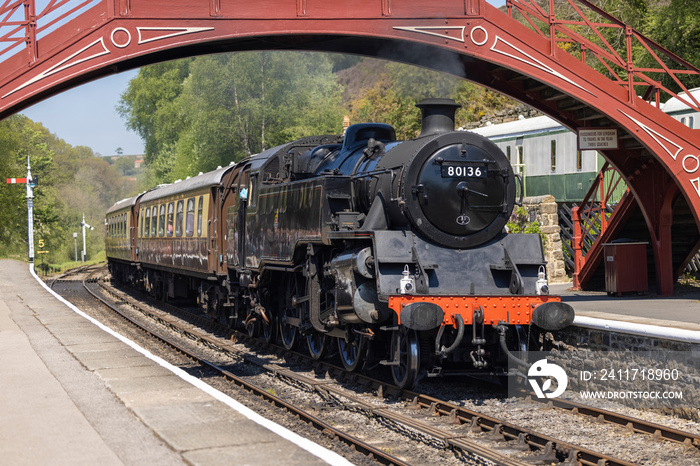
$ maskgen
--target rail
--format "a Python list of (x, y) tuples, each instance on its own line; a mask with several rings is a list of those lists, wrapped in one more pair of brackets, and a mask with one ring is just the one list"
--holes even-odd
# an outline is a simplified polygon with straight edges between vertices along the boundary
[[(206, 323), (210, 331), (202, 331), (190, 325), (176, 330), (191, 340), (235, 357), (243, 357), (248, 361), (295, 385), (305, 385), (320, 393), (348, 400), (347, 406), (367, 413), (370, 417), (383, 419), (390, 423), (408, 426), (415, 431), (440, 440), (451, 448), (474, 453), (502, 464), (523, 464), (519, 458), (506, 458), (501, 448), (491, 449), (472, 441), (465, 433), (467, 428), (474, 433), (490, 433), (493, 438), (511, 442), (510, 447), (541, 452), (540, 461), (547, 457), (552, 464), (559, 464), (564, 457), (568, 464), (583, 464), (632, 465), (626, 461), (563, 441), (511, 423), (500, 417), (494, 417), (454, 403), (416, 392), (399, 388), (361, 373), (346, 373), (343, 369), (323, 361), (316, 361), (305, 355), (286, 350), (273, 344), (257, 341), (244, 334), (230, 335), (214, 322), (192, 315), (188, 311), (169, 305), (161, 306), (190, 322)], [(603, 423), (626, 427), (630, 433), (635, 433), (686, 445), (687, 448), (699, 448), (700, 439), (698, 435), (564, 399), (540, 400), (525, 392), (523, 396), (532, 402), (546, 404), (550, 408), (565, 411), (584, 417), (594, 418)], [(432, 423), (427, 424), (414, 416), (403, 414), (396, 404), (391, 410), (375, 403), (367, 403), (348, 390), (327, 380), (326, 374), (339, 381), (348, 380), (362, 391), (373, 393), (380, 399), (403, 400), (409, 404), (408, 411), (427, 410), (432, 417), (446, 419), (451, 424), (464, 426), (458, 435), (448, 429), (441, 429)], [(226, 340), (246, 342), (246, 347), (311, 366), (316, 376), (281, 366), (232, 346)], [(117, 300), (138, 308), (138, 300), (122, 291), (118, 291), (99, 281), (100, 286)], [(141, 313), (147, 314), (158, 322), (175, 330), (176, 321), (166, 320), (140, 308)], [(382, 459), (380, 450), (374, 452), (369, 449), (362, 451), (380, 461), (391, 460), (391, 454)], [(211, 331), (225, 335), (223, 340), (212, 335)], [(285, 406), (276, 402), (276, 406)]]
[(700, 102), (688, 92), (688, 88), (680, 79), (685, 75), (700, 75), (700, 70), (587, 0), (506, 0), (508, 15), (526, 24), (541, 36), (550, 39), (552, 56), (558, 47), (579, 58), (583, 63), (608, 75), (615, 82), (626, 89), (632, 105), (638, 98), (636, 88), (643, 87), (642, 98), (658, 107), (670, 97), (675, 97), (693, 109), (700, 111)]

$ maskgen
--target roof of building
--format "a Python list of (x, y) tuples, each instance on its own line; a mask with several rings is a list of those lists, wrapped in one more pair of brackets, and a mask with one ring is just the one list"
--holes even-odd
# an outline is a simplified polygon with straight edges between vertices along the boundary
[[(677, 95), (681, 98), (680, 100), (678, 97), (672, 97), (664, 104), (662, 108), (664, 112), (669, 113), (677, 112), (681, 111), (690, 110), (690, 107), (684, 102), (681, 99), (687, 99), (687, 92), (682, 92)], [(695, 88), (689, 91), (696, 100), (700, 102), (700, 88)]]
[(501, 136), (523, 136), (533, 132), (552, 131), (567, 129), (562, 124), (547, 116), (533, 117), (535, 118), (521, 119), (499, 124), (492, 124), (471, 130), (468, 130), (485, 137), (493, 138)]

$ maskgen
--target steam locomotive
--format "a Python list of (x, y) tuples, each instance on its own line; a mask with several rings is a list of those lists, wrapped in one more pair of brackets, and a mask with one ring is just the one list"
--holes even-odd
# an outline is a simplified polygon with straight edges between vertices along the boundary
[(314, 359), (325, 358), (334, 344), (346, 370), (360, 370), (367, 364), (387, 365), (397, 386), (412, 387), (419, 377), (467, 373), (508, 374), (508, 361), (526, 365), (513, 354), (528, 350), (529, 325), (555, 331), (573, 323), (573, 309), (548, 293), (540, 235), (508, 234), (505, 227), (516, 202), (517, 180), (505, 155), (489, 140), (473, 133), (454, 131), (455, 102), (448, 99), (427, 99), (417, 106), (422, 110), (422, 130), (418, 138), (399, 142), (391, 125), (370, 123), (349, 126), (343, 136), (311, 136), (275, 147), (230, 166), (155, 189), (115, 204), (106, 213), (106, 250), (112, 277), (141, 287), (158, 299), (195, 298), (205, 313), (228, 326), (240, 326), (268, 341), (278, 340), (287, 349), (303, 344)]

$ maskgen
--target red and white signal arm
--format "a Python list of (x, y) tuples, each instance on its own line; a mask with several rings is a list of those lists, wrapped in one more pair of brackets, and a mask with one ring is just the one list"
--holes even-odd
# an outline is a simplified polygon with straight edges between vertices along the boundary
[(27, 178), (7, 178), (7, 183), (10, 184), (26, 184), (27, 182)]

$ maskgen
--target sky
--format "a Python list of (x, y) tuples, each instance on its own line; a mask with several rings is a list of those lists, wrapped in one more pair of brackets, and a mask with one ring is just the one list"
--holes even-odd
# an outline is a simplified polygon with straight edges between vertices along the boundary
[[(138, 70), (131, 70), (94, 81), (69, 90), (40, 102), (20, 112), (36, 122), (40, 122), (52, 133), (72, 146), (86, 146), (103, 156), (116, 155), (118, 147), (122, 149), (124, 155), (139, 155), (144, 153), (144, 145), (139, 135), (126, 128), (125, 123), (116, 110), (120, 96), (127, 88), (129, 80), (138, 74)], [(493, 5), (499, 7), (505, 5), (505, 0), (487, 0)]]
[(95, 152), (104, 156), (117, 154), (117, 148), (122, 148), (124, 155), (138, 155), (144, 153), (144, 145), (139, 135), (127, 129), (123, 120), (116, 110), (121, 95), (126, 89), (130, 80), (137, 75), (138, 70), (131, 70), (84, 84), (40, 102), (20, 112), (32, 120), (43, 124), (49, 131), (73, 146), (88, 146)]

